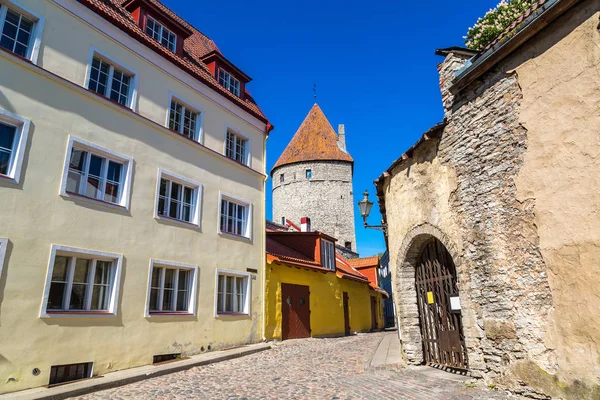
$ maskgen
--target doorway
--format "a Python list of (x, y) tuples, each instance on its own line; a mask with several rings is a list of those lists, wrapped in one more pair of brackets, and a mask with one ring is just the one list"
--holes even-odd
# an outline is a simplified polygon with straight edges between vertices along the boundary
[(423, 350), (426, 364), (461, 369), (468, 369), (466, 347), (462, 329), (460, 303), (455, 265), (450, 254), (440, 241), (435, 238), (431, 238), (424, 245), (418, 258), (415, 273), (416, 286), (420, 325), (423, 342)]
[(349, 299), (348, 294), (347, 292), (343, 292), (343, 303), (344, 317), (345, 335), (348, 336), (350, 335), (350, 327), (349, 306)]
[(371, 302), (371, 330), (374, 331), (378, 329), (377, 316), (377, 310), (378, 310), (376, 297), (372, 296), (370, 296)]
[(282, 283), (282, 340), (300, 338), (307, 338), (311, 336), (310, 321), (310, 291), (308, 286), (289, 284)]

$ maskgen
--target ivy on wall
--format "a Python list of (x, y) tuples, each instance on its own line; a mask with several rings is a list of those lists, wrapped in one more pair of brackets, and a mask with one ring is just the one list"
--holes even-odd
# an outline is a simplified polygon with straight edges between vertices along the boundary
[(482, 50), (495, 39), (514, 21), (538, 0), (502, 0), (494, 9), (490, 9), (483, 17), (479, 18), (475, 25), (469, 28), (467, 34), (464, 38), (466, 47), (478, 51)]

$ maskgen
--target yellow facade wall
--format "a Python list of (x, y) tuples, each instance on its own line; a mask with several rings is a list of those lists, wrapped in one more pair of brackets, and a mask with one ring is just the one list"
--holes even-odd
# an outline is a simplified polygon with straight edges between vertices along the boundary
[(266, 265), (265, 280), (266, 295), (265, 300), (265, 338), (270, 339), (282, 339), (282, 298), (281, 283), (309, 286), (310, 290), (310, 320), (311, 336), (316, 337), (343, 335), (345, 331), (344, 326), (343, 291), (348, 293), (351, 332), (363, 332), (371, 330), (371, 295), (377, 298), (377, 321), (378, 327), (383, 327), (383, 316), (381, 294), (374, 291), (366, 284), (351, 280), (337, 277), (333, 272), (324, 273), (273, 262)]
[[(0, 279), (0, 394), (49, 384), (50, 366), (94, 361), (94, 375), (151, 363), (153, 355), (171, 353), (196, 354), (210, 347), (214, 350), (262, 340), (262, 317), (265, 201), (264, 176), (264, 128), (240, 108), (235, 114), (186, 86), (123, 46), (90, 27), (49, 1), (21, 0), (23, 4), (46, 18), (38, 64), (78, 85), (74, 86), (4, 52), (0, 52), (0, 108), (31, 120), (19, 184), (0, 180), (0, 238), (8, 238), (7, 251)], [(51, 249), (53, 244), (124, 255), (116, 316), (98, 317), (71, 316), (56, 318), (39, 318)], [(73, 136), (134, 159), (129, 210), (120, 210), (59, 195), (69, 136)], [(196, 317), (145, 317), (150, 258), (195, 265), (199, 267)], [(145, 120), (82, 89), (91, 44), (121, 61), (139, 73), (138, 113), (154, 122)], [(202, 183), (200, 227), (195, 228), (154, 219), (158, 168)], [(245, 272), (248, 267), (259, 271), (251, 278), (250, 315), (215, 316), (215, 285), (217, 268)], [(164, 129), (170, 90), (202, 108), (206, 150)], [(218, 234), (219, 195), (220, 191), (244, 200), (253, 205), (251, 240), (240, 239)], [(252, 171), (214, 153), (222, 154), (225, 126), (235, 127), (251, 139)], [(38, 377), (31, 374), (34, 367), (41, 369)]]

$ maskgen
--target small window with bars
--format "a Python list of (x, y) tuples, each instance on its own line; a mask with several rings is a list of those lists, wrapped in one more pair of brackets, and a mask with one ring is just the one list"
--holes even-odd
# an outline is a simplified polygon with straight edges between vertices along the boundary
[(93, 366), (93, 362), (85, 362), (83, 363), (51, 366), (50, 371), (49, 385), (54, 385), (86, 379), (92, 377)]
[(226, 134), (225, 153), (227, 157), (247, 166), (249, 158), (248, 139), (245, 138), (237, 134), (230, 129), (228, 129)]
[(88, 83), (88, 89), (112, 100), (126, 107), (133, 108), (133, 96), (135, 80), (135, 74), (126, 71), (122, 68), (96, 54), (93, 58), (90, 68), (90, 73)]
[(173, 98), (170, 105), (168, 127), (170, 129), (177, 132), (195, 141), (200, 141), (199, 133), (200, 131), (200, 112)]

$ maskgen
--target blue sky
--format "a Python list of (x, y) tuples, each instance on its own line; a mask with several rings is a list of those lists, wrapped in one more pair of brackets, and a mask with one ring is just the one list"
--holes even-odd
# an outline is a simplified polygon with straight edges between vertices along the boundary
[[(267, 141), (267, 166), (269, 171), (290, 140), (313, 104), (313, 84), (317, 85), (318, 103), (335, 129), (341, 123), (345, 124), (348, 148), (355, 161), (354, 191), (355, 203), (360, 200), (365, 189), (369, 189), (371, 201), (375, 201), (373, 181), (429, 128), (442, 119), (443, 115), (438, 85), (437, 65), (443, 58), (434, 55), (434, 49), (464, 44), (462, 38), (479, 17), (497, 4), (498, 0), (464, 1), (378, 1), (370, 2), (351, 0), (344, 1), (308, 0), (294, 2), (233, 0), (214, 3), (185, 0), (161, 0), (168, 6), (216, 42), (223, 54), (252, 78), (248, 88), (262, 109), (276, 127)], [(357, 206), (355, 212), (358, 249), (363, 257), (385, 251), (382, 233), (374, 230), (364, 230)], [(271, 183), (270, 178), (267, 185), (267, 218), (271, 216)], [(375, 205), (368, 222), (377, 225), (381, 218)]]

